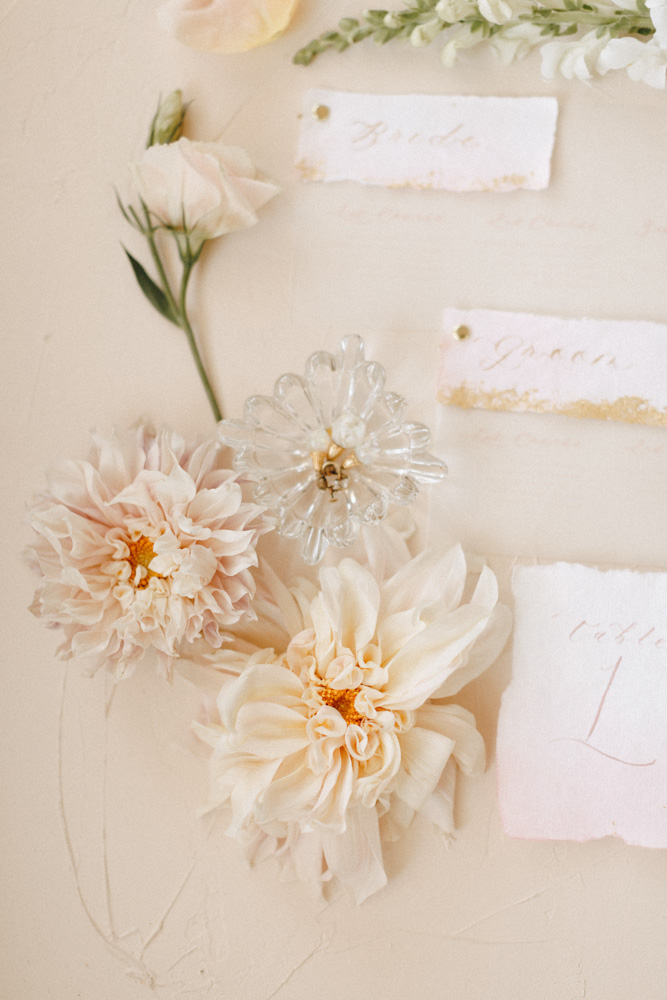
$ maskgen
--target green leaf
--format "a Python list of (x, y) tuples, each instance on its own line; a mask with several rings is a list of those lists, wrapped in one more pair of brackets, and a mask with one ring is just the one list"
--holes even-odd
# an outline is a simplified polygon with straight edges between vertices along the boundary
[(176, 325), (180, 325), (178, 319), (174, 313), (164, 292), (150, 277), (142, 265), (123, 247), (131, 265), (138, 283), (142, 291), (147, 299), (160, 314), (168, 320)]

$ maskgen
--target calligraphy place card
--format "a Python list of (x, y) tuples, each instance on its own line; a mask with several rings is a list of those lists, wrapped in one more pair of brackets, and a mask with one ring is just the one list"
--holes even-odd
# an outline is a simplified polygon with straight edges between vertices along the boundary
[(495, 311), (446, 309), (443, 316), (444, 332), (441, 344), (438, 397), (441, 403), (467, 408), (478, 407), (493, 410), (546, 412), (667, 427), (667, 326), (643, 321), (570, 320), (553, 317)]
[(512, 683), (503, 695), (498, 731), (497, 762), (500, 809), (506, 833), (516, 838), (586, 840), (613, 834), (634, 845), (667, 848), (667, 573), (605, 572), (575, 564), (562, 564), (522, 567), (514, 571), (515, 623)]
[(308, 181), (353, 180), (363, 184), (457, 191), (506, 191), (522, 188), (541, 190), (548, 186), (558, 107), (555, 97), (514, 98), (426, 95), (376, 95), (319, 89), (306, 92), (303, 109), (297, 165), (301, 178)]

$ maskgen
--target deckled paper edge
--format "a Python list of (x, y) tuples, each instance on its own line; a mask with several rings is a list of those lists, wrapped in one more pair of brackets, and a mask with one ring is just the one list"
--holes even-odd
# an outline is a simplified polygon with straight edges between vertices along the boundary
[(595, 572), (604, 576), (614, 573), (624, 573), (635, 576), (666, 576), (667, 570), (651, 568), (646, 570), (614, 565), (601, 566), (563, 560), (554, 562), (529, 562), (517, 563), (512, 567), (510, 579), (513, 618), (512, 643), (510, 658), (512, 672), (509, 682), (502, 693), (497, 722), (495, 746), (496, 795), (499, 814), (503, 831), (510, 839), (545, 843), (563, 841), (582, 844), (604, 839), (611, 836), (629, 846), (652, 850), (666, 850), (667, 845), (647, 845), (628, 837), (618, 830), (603, 832), (596, 836), (566, 837), (555, 834), (551, 836), (546, 835), (524, 834), (510, 831), (507, 817), (504, 811), (501, 787), (509, 780), (502, 777), (503, 771), (500, 765), (501, 756), (497, 751), (502, 742), (501, 729), (506, 723), (507, 712), (506, 699), (513, 685), (520, 686), (514, 672), (514, 653), (516, 630), (516, 605), (515, 578), (518, 573), (530, 570), (554, 569), (563, 566), (570, 568), (575, 567)]
[[(458, 386), (438, 388), (437, 401), (446, 406), (454, 406), (461, 409), (479, 409), (502, 412), (548, 413), (582, 419), (592, 419), (628, 423), (647, 426), (667, 427), (667, 407), (661, 409), (653, 405), (645, 398), (634, 396), (622, 396), (615, 399), (596, 402), (584, 399), (563, 403), (539, 397), (536, 389), (519, 393), (516, 389), (492, 390), (483, 390), (464, 382)], [(500, 313), (528, 320), (537, 318), (579, 323), (588, 321), (604, 323), (606, 320), (583, 317), (570, 320), (550, 314), (539, 314), (497, 310), (475, 310), (490, 313)], [(463, 314), (463, 319), (474, 310), (457, 310), (447, 306), (443, 311), (438, 380), (442, 378), (444, 348), (447, 335), (445, 324), (448, 315), (452, 310)], [(631, 327), (636, 324), (630, 320), (610, 321)], [(665, 324), (653, 323), (657, 328)]]
[(475, 187), (472, 180), (464, 187), (437, 185), (417, 179), (391, 182), (348, 176), (327, 176), (325, 160), (313, 161), (305, 147), (305, 131), (302, 124), (297, 141), (297, 156), (294, 166), (300, 181), (304, 183), (348, 183), (392, 189), (435, 190), (453, 193), (504, 193), (519, 190), (545, 191), (551, 183), (551, 168), (559, 111), (558, 99), (551, 95), (531, 95), (523, 96), (424, 94), (415, 92), (407, 94), (377, 94), (355, 91), (343, 91), (330, 88), (312, 88), (305, 92), (300, 117), (305, 121), (316, 104), (341, 94), (350, 97), (402, 97), (406, 98), (423, 97), (446, 99), (450, 100), (471, 99), (484, 102), (492, 101), (515, 102), (523, 101), (539, 102), (554, 115), (548, 135), (548, 150), (545, 155), (544, 179), (537, 180), (533, 171), (527, 175), (508, 174), (492, 183), (478, 181)]

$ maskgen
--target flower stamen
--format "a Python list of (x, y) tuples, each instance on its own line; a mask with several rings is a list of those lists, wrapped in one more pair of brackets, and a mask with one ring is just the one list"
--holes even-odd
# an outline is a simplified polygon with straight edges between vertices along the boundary
[(137, 582), (133, 585), (138, 589), (145, 589), (148, 587), (150, 578), (155, 577), (161, 579), (165, 579), (162, 575), (154, 572), (149, 568), (155, 554), (151, 540), (145, 536), (141, 535), (136, 541), (128, 541), (127, 544), (129, 551), (129, 555), (126, 561), (130, 563), (132, 579), (134, 579), (137, 566), (142, 565), (147, 573)]
[(358, 712), (355, 707), (355, 699), (361, 688), (336, 690), (322, 685), (319, 689), (319, 696), (324, 704), (334, 708), (338, 711), (348, 725), (359, 725), (364, 721), (365, 717)]

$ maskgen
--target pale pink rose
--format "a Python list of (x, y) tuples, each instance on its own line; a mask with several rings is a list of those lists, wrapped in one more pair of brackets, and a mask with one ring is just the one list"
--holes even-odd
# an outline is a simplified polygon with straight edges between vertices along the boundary
[(142, 213), (140, 202), (144, 203), (154, 223), (190, 235), (192, 248), (196, 249), (206, 240), (249, 227), (257, 222), (257, 211), (279, 192), (278, 186), (260, 176), (249, 156), (242, 149), (214, 143), (197, 142), (182, 138), (175, 142), (151, 146), (144, 153), (140, 161), (131, 165), (134, 189), (128, 199), (141, 219)]
[(110, 437), (95, 436), (90, 460), (65, 462), (50, 474), (48, 488), (29, 509), (29, 522), (39, 536), (27, 552), (43, 577), (30, 610), (50, 625), (61, 628), (65, 638), (58, 651), (62, 659), (92, 655), (96, 666), (105, 664), (114, 669), (118, 679), (128, 673), (152, 646), (166, 669), (198, 639), (218, 648), (224, 640), (221, 630), (250, 615), (255, 585), (251, 570), (257, 563), (255, 546), (259, 536), (270, 529), (259, 506), (244, 501), (239, 476), (224, 467), (222, 447), (212, 440), (191, 448), (174, 432), (138, 426), (130, 430), (114, 432)]
[(470, 712), (447, 700), (494, 662), (511, 628), (509, 611), (499, 603), (495, 575), (485, 566), (466, 604), (462, 600), (468, 572), (464, 553), (457, 547), (442, 555), (425, 552), (380, 581), (366, 567), (348, 558), (319, 572), (319, 587), (301, 580), (290, 589), (265, 565), (262, 592), (256, 603), (257, 625), (242, 626), (237, 649), (223, 652), (224, 669), (240, 671), (240, 676), (223, 685), (217, 703), (219, 722), (194, 726), (211, 748), (211, 807), (226, 806), (230, 812), (229, 834), (240, 837), (251, 860), (276, 852), (290, 875), (323, 882), (335, 875), (360, 902), (386, 884), (380, 837), (396, 838), (420, 811), (446, 833), (453, 833), (454, 786), (458, 767), (467, 774), (484, 768), (484, 744)]
[(159, 23), (180, 41), (198, 50), (226, 54), (242, 52), (269, 42), (289, 24), (299, 0), (171, 0), (158, 11)]

